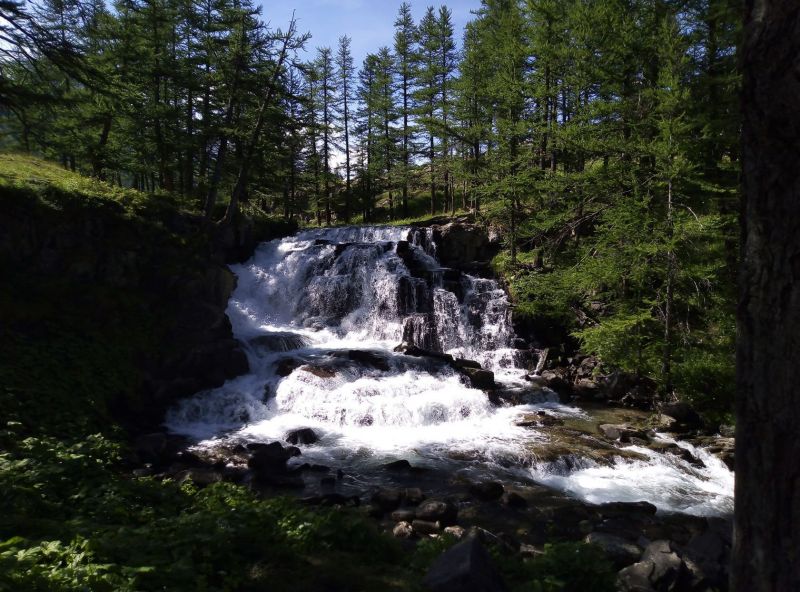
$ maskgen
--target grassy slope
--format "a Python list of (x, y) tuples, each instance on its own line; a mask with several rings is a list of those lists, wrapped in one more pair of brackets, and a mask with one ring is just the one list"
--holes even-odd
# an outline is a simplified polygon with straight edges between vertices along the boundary
[[(133, 478), (121, 467), (126, 451), (124, 431), (114, 423), (109, 408), (120, 398), (136, 398), (137, 356), (157, 344), (162, 320), (152, 313), (146, 292), (36, 274), (6, 261), (1, 263), (5, 281), (0, 283), (0, 553), (0, 591), (73, 590), (416, 590), (427, 565), (450, 541), (428, 541), (410, 553), (376, 530), (373, 522), (354, 510), (308, 510), (286, 499), (259, 499), (240, 486), (222, 483), (200, 490), (192, 485)], [(120, 226), (114, 240), (130, 240), (129, 232), (165, 251), (164, 266), (191, 261), (198, 239), (173, 233), (161, 223), (171, 212), (192, 207), (170, 196), (149, 196), (74, 175), (52, 164), (22, 156), (0, 155), (0, 210), (31, 207), (53, 225), (65, 219), (85, 220), (110, 213)], [(502, 559), (503, 570), (515, 589), (528, 589), (533, 578), (552, 590), (562, 589), (558, 581), (597, 576), (585, 549), (555, 548), (534, 566)]]

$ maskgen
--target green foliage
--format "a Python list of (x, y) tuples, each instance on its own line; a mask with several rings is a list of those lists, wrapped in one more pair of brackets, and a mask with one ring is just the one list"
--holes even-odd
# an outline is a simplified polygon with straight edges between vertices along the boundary
[(508, 581), (512, 583), (511, 589), (515, 592), (531, 591), (540, 592), (581, 592), (589, 589), (595, 592), (611, 592), (615, 590), (616, 572), (602, 550), (597, 546), (580, 543), (545, 544), (542, 554), (524, 562), (515, 561), (498, 555), (496, 559)]

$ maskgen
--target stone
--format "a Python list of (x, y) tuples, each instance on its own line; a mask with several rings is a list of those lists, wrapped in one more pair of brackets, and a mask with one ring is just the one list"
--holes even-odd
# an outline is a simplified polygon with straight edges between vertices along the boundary
[(680, 579), (684, 568), (683, 561), (672, 548), (670, 541), (666, 540), (659, 540), (651, 543), (647, 546), (642, 556), (642, 562), (647, 562), (652, 563), (653, 569), (649, 577), (650, 582), (657, 590), (668, 590), (673, 589)]
[(679, 401), (679, 402), (666, 403), (661, 406), (661, 413), (676, 420), (680, 425), (688, 427), (700, 427), (703, 423), (701, 418), (697, 412), (687, 403)]
[(412, 466), (408, 460), (402, 459), (400, 460), (394, 461), (384, 464), (383, 467), (385, 470), (397, 472), (412, 470)]
[(433, 522), (439, 521), (444, 526), (449, 526), (455, 524), (458, 511), (455, 505), (449, 501), (432, 499), (423, 502), (418, 506), (416, 514), (418, 519)]
[(617, 570), (637, 562), (640, 558), (643, 550), (637, 545), (626, 540), (621, 537), (605, 533), (594, 532), (587, 535), (583, 541), (589, 544), (596, 545), (601, 548), (614, 565)]
[(472, 360), (458, 358), (453, 361), (453, 367), (464, 369), (464, 368), (481, 369), (482, 367), (480, 363), (476, 361)]
[(280, 473), (286, 471), (286, 464), (289, 459), (301, 453), (297, 448), (291, 447), (284, 448), (279, 442), (273, 442), (268, 444), (255, 445), (251, 444), (247, 447), (255, 451), (248, 461), (248, 467), (259, 473)]
[(308, 445), (316, 443), (319, 439), (319, 437), (313, 429), (309, 428), (300, 428), (302, 429), (291, 430), (286, 436), (285, 440), (289, 443), (296, 445)]
[(336, 376), (336, 372), (334, 369), (316, 365), (305, 365), (300, 367), (300, 369), (306, 372), (310, 373), (319, 378), (327, 379), (332, 378)]
[(481, 390), (490, 390), (496, 388), (494, 373), (491, 371), (467, 367), (465, 368), (461, 368), (461, 372), (466, 375), (469, 379), (472, 387)]
[(422, 583), (425, 588), (432, 592), (505, 592), (507, 589), (498, 572), (492, 563), (490, 556), (477, 537), (471, 536), (446, 551), (433, 562)]
[(388, 361), (382, 356), (373, 352), (360, 350), (348, 350), (347, 354), (349, 359), (372, 367), (384, 371), (389, 371), (390, 367)]
[(283, 377), (287, 377), (296, 369), (303, 363), (293, 358), (283, 358), (277, 362), (275, 371), (278, 376)]
[(619, 571), (617, 581), (617, 589), (621, 592), (656, 592), (651, 583), (650, 577), (654, 570), (654, 564), (648, 560), (642, 562), (638, 562)]
[(493, 501), (499, 499), (504, 494), (504, 488), (501, 483), (494, 481), (487, 481), (485, 482), (477, 483), (470, 486), (469, 492), (481, 501)]
[(392, 531), (393, 536), (400, 539), (408, 539), (414, 537), (414, 530), (412, 526), (408, 521), (402, 521), (397, 523), (394, 527)]
[(514, 492), (509, 492), (503, 495), (503, 501), (508, 507), (518, 509), (522, 509), (527, 507), (528, 503), (526, 499), (522, 496)]
[(424, 501), (426, 497), (420, 488), (407, 488), (403, 490), (403, 497), (406, 503), (412, 505), (417, 505)]
[(435, 522), (424, 520), (416, 519), (412, 521), (412, 526), (415, 533), (422, 535), (430, 535), (439, 534), (442, 529), (441, 523), (437, 521)]
[(381, 488), (372, 495), (371, 503), (382, 512), (385, 513), (396, 510), (400, 505), (403, 497), (400, 489)]
[(415, 511), (411, 510), (397, 510), (391, 513), (391, 519), (397, 522), (406, 522), (411, 523), (416, 517)]

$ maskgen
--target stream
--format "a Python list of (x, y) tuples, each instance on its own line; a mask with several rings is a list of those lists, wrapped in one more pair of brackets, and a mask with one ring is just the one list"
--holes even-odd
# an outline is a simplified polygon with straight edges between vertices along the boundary
[[(407, 227), (348, 227), (303, 231), (293, 236), (261, 244), (250, 261), (230, 267), (239, 279), (227, 309), (235, 337), (244, 344), (251, 372), (179, 403), (167, 414), (166, 425), (173, 432), (191, 438), (199, 449), (255, 442), (283, 441), (291, 429), (312, 428), (320, 440), (300, 447), (303, 454), (289, 462), (318, 464), (340, 469), (349, 476), (339, 487), (355, 494), (371, 487), (412, 481), (423, 488), (445, 492), (454, 481), (496, 480), (510, 484), (540, 484), (592, 504), (616, 501), (648, 501), (665, 513), (677, 512), (699, 516), (728, 516), (733, 509), (733, 474), (721, 461), (703, 449), (678, 441), (699, 463), (634, 444), (620, 449), (596, 439), (597, 424), (644, 418), (630, 410), (587, 409), (560, 404), (556, 394), (525, 379), (533, 362), (528, 351), (516, 349), (508, 296), (496, 282), (442, 267), (430, 229)], [(402, 343), (476, 362), (493, 373), (499, 392), (514, 394), (499, 405), (453, 364), (436, 357), (413, 355), (394, 350)], [(416, 469), (410, 477), (385, 471), (386, 463), (405, 459)], [(539, 425), (524, 418), (543, 416), (554, 425)], [(656, 434), (656, 439), (671, 443), (669, 436)]]

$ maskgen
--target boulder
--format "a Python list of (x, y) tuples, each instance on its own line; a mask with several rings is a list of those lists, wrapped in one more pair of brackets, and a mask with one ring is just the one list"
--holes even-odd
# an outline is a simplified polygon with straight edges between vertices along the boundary
[(391, 519), (397, 522), (406, 522), (410, 523), (414, 521), (416, 517), (416, 514), (414, 510), (397, 510), (391, 513)]
[(482, 501), (493, 501), (502, 497), (504, 493), (504, 488), (501, 483), (494, 481), (487, 481), (471, 485), (469, 491), (473, 496)]
[(412, 526), (409, 522), (405, 521), (401, 521), (396, 524), (393, 529), (392, 532), (395, 537), (401, 539), (408, 539), (414, 537), (414, 530)]
[(484, 390), (491, 390), (496, 388), (494, 377), (494, 373), (491, 371), (468, 367), (466, 367), (459, 370), (468, 377), (473, 388)]
[(307, 445), (316, 443), (319, 439), (319, 437), (313, 429), (309, 428), (300, 428), (302, 429), (291, 430), (286, 436), (285, 440), (289, 443), (295, 445)]
[(315, 365), (304, 365), (299, 368), (304, 371), (312, 374), (320, 378), (327, 379), (332, 378), (336, 376), (336, 371), (331, 368)]
[(471, 536), (446, 551), (438, 558), (434, 562), (423, 580), (423, 586), (432, 592), (506, 592), (506, 587), (501, 577), (492, 563), (490, 556), (477, 537)]
[(398, 489), (385, 488), (381, 488), (373, 494), (371, 501), (372, 505), (384, 513), (391, 512), (397, 509), (400, 505), (403, 498), (402, 491)]
[(527, 500), (522, 496), (514, 492), (507, 492), (503, 497), (503, 503), (510, 508), (521, 509), (526, 508), (528, 504)]
[(433, 522), (441, 522), (443, 526), (449, 526), (455, 524), (458, 512), (456, 506), (452, 503), (446, 500), (441, 500), (431, 499), (421, 503), (417, 509), (416, 514), (418, 519)]
[(412, 466), (409, 461), (404, 459), (394, 461), (390, 462), (383, 465), (383, 468), (388, 471), (399, 472), (412, 470)]
[(303, 363), (297, 359), (291, 358), (283, 358), (276, 363), (276, 374), (281, 377), (287, 377), (296, 369)]
[(687, 583), (686, 565), (672, 548), (671, 543), (666, 540), (658, 540), (649, 544), (643, 553), (640, 561), (621, 570), (618, 577), (618, 587), (624, 592), (668, 592), (686, 589)]
[(401, 353), (405, 355), (416, 357), (426, 357), (435, 359), (452, 364), (454, 360), (450, 354), (441, 353), (421, 348), (415, 345), (406, 343), (402, 343), (395, 347), (393, 351), (397, 353)]
[(300, 451), (294, 447), (289, 447), (285, 448), (278, 442), (273, 442), (269, 444), (251, 444), (247, 447), (254, 451), (248, 462), (248, 467), (255, 471), (257, 475), (261, 474), (284, 473), (287, 469), (286, 464), (289, 459), (300, 454)]
[(439, 534), (442, 530), (442, 526), (440, 522), (435, 522), (417, 519), (412, 521), (412, 526), (415, 533), (422, 535), (430, 535)]
[(686, 402), (678, 402), (666, 403), (661, 406), (661, 413), (676, 420), (680, 425), (689, 428), (701, 427), (703, 424), (702, 420), (698, 413)]
[(382, 371), (389, 371), (390, 367), (388, 361), (382, 356), (371, 351), (355, 350), (348, 350), (347, 354), (350, 360), (355, 361)]
[(614, 565), (617, 570), (637, 562), (640, 558), (643, 550), (637, 545), (628, 541), (621, 537), (610, 534), (598, 532), (594, 532), (587, 535), (584, 540), (585, 543), (596, 545), (601, 548), (609, 559)]

